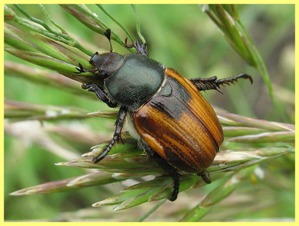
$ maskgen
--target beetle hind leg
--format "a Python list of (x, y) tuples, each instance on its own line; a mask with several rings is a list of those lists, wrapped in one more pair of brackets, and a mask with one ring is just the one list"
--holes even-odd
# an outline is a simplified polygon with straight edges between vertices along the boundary
[(180, 175), (174, 167), (167, 163), (167, 161), (161, 157), (144, 142), (142, 142), (142, 146), (145, 150), (150, 156), (157, 164), (159, 166), (172, 178), (173, 182), (173, 188), (172, 192), (168, 198), (168, 200), (173, 201), (175, 201), (177, 198), (179, 192), (180, 180)]
[(196, 86), (198, 90), (202, 91), (209, 90), (213, 89), (218, 91), (221, 92), (220, 90), (220, 86), (223, 85), (230, 85), (237, 81), (239, 79), (248, 79), (251, 83), (252, 85), (253, 81), (253, 80), (251, 76), (247, 74), (242, 73), (228, 78), (221, 79), (217, 79), (216, 75), (209, 78), (200, 78), (190, 79), (191, 82)]
[(210, 184), (212, 181), (210, 175), (207, 171), (203, 171), (203, 172), (196, 174), (199, 176), (201, 176), (204, 181), (208, 184)]
[(180, 175), (175, 168), (167, 163), (166, 160), (165, 160), (158, 155), (159, 154), (154, 153), (154, 155), (151, 155), (156, 163), (172, 178), (173, 182), (173, 184), (172, 193), (168, 196), (168, 200), (171, 201), (175, 201), (177, 198), (179, 192), (180, 182)]

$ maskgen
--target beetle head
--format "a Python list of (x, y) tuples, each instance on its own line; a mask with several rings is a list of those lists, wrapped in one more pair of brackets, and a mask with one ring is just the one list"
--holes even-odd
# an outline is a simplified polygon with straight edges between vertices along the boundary
[(93, 67), (93, 71), (95, 75), (99, 75), (102, 79), (104, 79), (110, 76), (115, 72), (123, 65), (124, 61), (124, 56), (114, 52), (111, 52), (102, 54), (98, 54), (98, 52), (96, 52), (91, 58), (89, 62)]

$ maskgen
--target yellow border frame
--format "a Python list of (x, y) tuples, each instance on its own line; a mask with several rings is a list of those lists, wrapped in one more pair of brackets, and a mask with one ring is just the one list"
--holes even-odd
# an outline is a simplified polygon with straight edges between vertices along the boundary
[[(295, 56), (298, 56), (298, 31), (299, 27), (298, 22), (298, 15), (299, 11), (298, 4), (295, 0), (286, 0), (272, 1), (268, 0), (252, 1), (242, 1), (244, 0), (234, 1), (217, 0), (211, 1), (185, 0), (187, 1), (176, 1), (176, 4), (194, 4), (211, 3), (215, 4), (219, 3), (242, 4), (295, 4)], [(2, 156), (1, 154), (2, 169), (0, 181), (2, 181), (0, 188), (2, 194), (1, 199), (2, 204), (0, 208), (1, 218), (0, 222), (6, 225), (17, 225), (21, 224), (24, 225), (41, 224), (61, 225), (66, 223), (58, 222), (53, 223), (45, 222), (4, 222), (4, 128), (1, 131), (1, 138)], [(263, 225), (279, 225), (283, 224), (294, 225), (298, 222), (298, 213), (297, 209), (298, 203), (298, 196), (296, 193), (295, 208), (295, 222), (273, 222), (269, 223), (263, 222), (221, 222), (209, 223), (205, 222), (199, 223), (184, 223), (186, 222), (179, 223), (171, 222), (172, 225), (176, 224), (184, 225), (197, 224), (220, 225), (246, 225), (256, 224)], [(15, 0), (2, 0), (0, 3), (1, 7), (0, 14), (1, 21), (0, 25), (0, 29), (4, 31), (4, 5), (7, 4), (13, 4), (17, 3), (22, 4), (39, 4), (43, 2), (47, 4), (67, 4), (65, 3), (79, 4), (83, 1), (76, 0), (70, 1), (66, 0), (62, 1), (50, 0), (45, 1)], [(1, 100), (1, 115), (4, 115), (4, 40), (4, 32), (3, 31), (0, 39), (1, 54), (0, 58), (1, 66), (2, 64), (0, 81), (2, 89), (0, 94)], [(142, 4), (171, 4), (174, 2), (170, 0), (153, 0), (149, 1), (143, 0), (127, 1), (105, 0), (101, 0), (100, 3), (113, 4), (121, 4), (129, 3)], [(153, 222), (137, 223), (119, 222), (115, 223), (95, 222), (91, 222), (87, 224), (100, 225), (98, 224), (120, 225), (118, 224), (127, 225), (143, 224), (152, 225), (170, 224), (168, 222), (163, 223)], [(99, 3), (99, 0), (89, 0), (83, 2), (86, 4)], [(295, 69), (295, 85), (298, 85), (299, 79), (297, 75), (298, 70)], [(296, 167), (295, 187), (297, 188), (298, 176), (298, 167)], [(297, 119), (298, 113), (297, 97), (296, 99), (295, 110), (295, 118)], [(80, 225), (88, 223), (86, 222), (82, 223), (78, 222), (72, 222), (71, 225)], [(298, 57), (295, 57), (295, 65), (299, 65), (299, 61)], [(2, 129), (4, 126), (3, 116), (0, 122)], [(298, 97), (298, 87), (295, 91), (295, 96)], [(295, 149), (297, 151), (298, 143), (296, 142)], [(296, 156), (296, 164), (298, 161), (298, 156)], [(296, 127), (297, 132), (299, 128), (297, 124)]]

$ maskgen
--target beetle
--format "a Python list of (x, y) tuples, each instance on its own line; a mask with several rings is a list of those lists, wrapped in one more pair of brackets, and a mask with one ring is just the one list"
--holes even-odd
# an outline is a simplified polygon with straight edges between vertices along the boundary
[(219, 79), (215, 76), (208, 78), (197, 78), (188, 80), (172, 68), (168, 68), (160, 63), (148, 57), (146, 44), (138, 42), (128, 46), (126, 39), (125, 45), (129, 48), (134, 47), (137, 52), (124, 55), (113, 52), (110, 37), (112, 32), (108, 29), (105, 34), (110, 44), (110, 52), (101, 54), (95, 53), (89, 61), (92, 66), (90, 70), (86, 69), (80, 64), (76, 68), (80, 73), (90, 71), (97, 77), (96, 82), (82, 84), (82, 88), (95, 93), (98, 98), (112, 108), (120, 106), (117, 117), (113, 138), (99, 155), (93, 158), (94, 163), (101, 161), (121, 138), (121, 132), (126, 121), (128, 130), (132, 137), (137, 139), (139, 146), (149, 154), (155, 161), (173, 180), (173, 190), (168, 198), (171, 202), (177, 199), (180, 183), (180, 175), (179, 170), (198, 174), (207, 183), (212, 183), (206, 170), (212, 163), (223, 141), (223, 131), (215, 112), (209, 103), (205, 100), (199, 91), (212, 90), (220, 90), (220, 85), (228, 85), (240, 79), (248, 79), (253, 82), (251, 76), (246, 74), (239, 74), (235, 76), (223, 79)]

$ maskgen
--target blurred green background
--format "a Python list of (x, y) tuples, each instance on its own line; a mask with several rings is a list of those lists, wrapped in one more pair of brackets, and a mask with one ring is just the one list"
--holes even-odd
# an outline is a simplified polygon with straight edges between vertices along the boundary
[[(215, 25), (201, 9), (200, 5), (136, 5), (141, 24), (141, 30), (148, 43), (150, 57), (176, 70), (186, 77), (209, 77), (214, 75), (223, 78), (243, 72), (250, 74), (254, 80), (253, 86), (241, 80), (237, 85), (221, 89), (223, 93), (211, 91), (203, 93), (211, 104), (237, 114), (273, 121), (294, 123), (294, 91), (295, 87), (294, 64), (294, 5), (238, 5), (240, 18), (263, 58), (267, 66), (274, 90), (274, 97), (277, 101), (277, 107), (272, 103), (265, 85), (257, 72), (246, 64), (235, 51), (231, 48)], [(116, 183), (98, 189), (94, 187), (76, 191), (52, 194), (16, 197), (8, 195), (13, 191), (46, 182), (80, 175), (85, 170), (54, 166), (54, 163), (64, 161), (63, 157), (51, 152), (42, 144), (32, 141), (34, 134), (25, 135), (19, 126), (19, 135), (5, 134), (5, 220), (59, 220), (69, 218), (73, 220), (90, 219), (100, 219), (108, 221), (133, 221), (154, 204), (148, 204), (121, 212), (113, 212), (111, 207), (96, 209), (89, 208), (92, 203), (119, 191), (123, 185)], [(216, 206), (203, 220), (208, 221), (228, 221), (269, 219), (289, 220), (294, 218), (294, 155), (290, 155), (264, 162), (261, 166), (265, 178), (253, 184), (249, 182), (243, 184), (229, 197)], [(5, 74), (5, 99), (31, 103), (60, 106), (71, 106), (91, 112), (100, 109), (107, 109), (103, 103), (75, 95), (62, 90), (35, 84), (29, 81)], [(109, 50), (108, 40), (88, 29), (58, 5), (45, 5), (50, 16), (73, 37), (93, 51)], [(195, 206), (194, 197), (200, 196), (197, 191), (188, 191), (176, 203), (167, 203), (150, 217), (149, 221), (172, 221), (182, 214), (184, 209)], [(112, 134), (113, 120), (96, 118), (85, 120), (67, 120), (58, 122), (60, 126), (74, 127), (74, 130), (87, 128), (94, 130), (93, 146), (97, 138), (108, 139)], [(135, 17), (130, 5), (103, 5), (107, 10), (130, 31), (135, 31)], [(50, 135), (52, 140), (62, 143), (66, 149), (82, 154), (92, 145), (88, 143), (83, 144), (71, 138), (65, 140), (55, 133)], [(119, 28), (96, 7), (88, 6), (97, 13), (115, 33), (122, 35), (123, 40), (127, 37)], [(24, 5), (21, 7), (33, 16), (42, 20), (49, 21), (37, 5)], [(34, 68), (38, 67), (5, 53), (5, 61), (21, 62)], [(128, 51), (114, 42), (114, 51), (124, 53)], [(38, 125), (24, 124), (39, 133)], [(55, 122), (47, 122), (53, 126)]]

